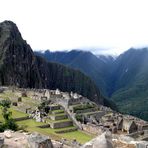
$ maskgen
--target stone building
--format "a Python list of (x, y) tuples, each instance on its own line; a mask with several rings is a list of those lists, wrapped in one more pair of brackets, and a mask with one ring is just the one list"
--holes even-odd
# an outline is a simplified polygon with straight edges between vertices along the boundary
[(122, 131), (126, 131), (128, 134), (133, 133), (137, 131), (137, 126), (135, 122), (133, 121), (135, 120), (131, 120), (125, 119), (123, 121)]
[(117, 122), (117, 128), (118, 130), (122, 130), (123, 124), (123, 118), (119, 118)]

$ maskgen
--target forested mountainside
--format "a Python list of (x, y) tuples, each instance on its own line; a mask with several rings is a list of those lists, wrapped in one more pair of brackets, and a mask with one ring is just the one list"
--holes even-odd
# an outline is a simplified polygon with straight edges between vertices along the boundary
[(45, 57), (48, 61), (52, 61), (64, 64), (69, 66), (80, 70), (89, 76), (94, 80), (96, 84), (107, 97), (114, 101), (117, 105), (119, 111), (137, 116), (146, 120), (148, 120), (148, 108), (147, 110), (148, 102), (148, 51), (147, 47), (142, 49), (130, 49), (124, 53), (119, 56), (115, 59), (109, 56), (96, 56), (90, 52), (81, 51), (73, 50), (69, 52), (53, 52), (47, 51), (43, 53), (39, 52), (35, 52), (35, 54)]
[(79, 50), (74, 50), (67, 52), (51, 52), (48, 50), (43, 53), (41, 52), (35, 52), (35, 54), (41, 56), (45, 58), (49, 61), (54, 62), (61, 63), (70, 67), (73, 68), (80, 70), (87, 75), (92, 78), (92, 79), (96, 84), (103, 94), (107, 96), (107, 90), (109, 85), (108, 84), (108, 80), (110, 65), (114, 60), (111, 56), (107, 58), (104, 56), (100, 56), (100, 58), (96, 57), (95, 55), (90, 52), (83, 51)]
[(116, 59), (114, 68), (116, 68), (112, 70), (112, 90), (110, 90), (111, 94), (111, 99), (117, 104), (118, 108), (120, 111), (125, 113), (134, 115), (146, 120), (148, 120), (148, 49), (144, 48), (144, 49), (135, 50), (137, 49), (131, 49), (121, 55)]
[(58, 88), (63, 91), (68, 91), (68, 92), (72, 91), (81, 94), (98, 103), (102, 103), (103, 105), (103, 98), (99, 90), (91, 79), (78, 70), (74, 70), (63, 65), (55, 63), (50, 63), (41, 57), (35, 56), (31, 48), (27, 43), (22, 37), (17, 27), (13, 22), (9, 21), (5, 21), (1, 23), (0, 24), (0, 84), (8, 86), (9, 85), (15, 85), (19, 87), (30, 88), (45, 88), (54, 89)]

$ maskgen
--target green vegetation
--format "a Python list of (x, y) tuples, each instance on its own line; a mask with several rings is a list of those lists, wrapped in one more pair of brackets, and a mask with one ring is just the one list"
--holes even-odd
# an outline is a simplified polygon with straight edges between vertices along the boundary
[[(62, 134), (60, 135), (64, 137), (64, 138), (71, 139), (75, 139), (81, 143), (85, 143), (89, 141), (93, 138), (94, 138), (94, 137), (87, 134), (83, 132), (78, 130), (78, 131), (71, 132)], [(72, 138), (73, 137), (75, 138)]]
[(120, 112), (133, 115), (148, 121), (148, 95), (148, 67), (148, 50), (146, 49), (137, 50), (133, 49), (131, 49), (126, 52), (117, 60), (116, 79), (115, 91), (112, 95), (112, 99), (117, 105), (118, 109)]
[(64, 122), (71, 121), (68, 117), (67, 119), (57, 120), (44, 119), (48, 122), (53, 123), (57, 123)]
[(76, 114), (75, 117), (77, 121), (83, 122), (83, 115), (81, 114)]
[(87, 109), (94, 108), (94, 105), (92, 104), (86, 103), (88, 104), (77, 105), (73, 107), (73, 112), (77, 112), (81, 110), (86, 110)]
[(59, 116), (66, 115), (66, 113), (57, 113), (59, 114), (54, 114), (54, 116)]
[[(25, 129), (28, 131), (33, 132), (35, 131), (45, 135), (49, 135), (48, 136), (57, 140), (61, 140), (59, 139), (64, 138), (71, 140), (75, 139), (81, 143), (84, 143), (92, 139), (94, 137), (83, 132), (78, 130), (78, 131), (71, 132), (62, 134), (58, 134), (54, 132), (56, 131), (68, 129), (66, 128), (54, 129), (50, 128), (39, 128), (38, 126), (44, 125), (47, 123), (36, 122), (32, 119), (30, 119), (28, 120), (18, 121), (17, 123), (20, 127), (24, 126), (23, 127), (25, 126)], [(67, 127), (70, 128), (74, 128), (72, 127)]]
[(18, 126), (17, 125), (11, 116), (13, 114), (7, 109), (11, 107), (10, 106), (11, 102), (8, 100), (3, 100), (0, 102), (0, 106), (2, 111), (2, 115), (3, 119), (4, 119), (0, 125), (0, 132), (2, 132), (7, 129), (16, 130), (17, 130)]
[(55, 114), (60, 114), (64, 113), (64, 110), (58, 109), (60, 110), (56, 110), (52, 111), (54, 115)]

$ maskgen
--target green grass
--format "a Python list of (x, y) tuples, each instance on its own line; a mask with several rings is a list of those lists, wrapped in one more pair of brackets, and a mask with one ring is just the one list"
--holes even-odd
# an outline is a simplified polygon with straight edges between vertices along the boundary
[(96, 107), (92, 104), (81, 104), (72, 106), (73, 108), (73, 112), (75, 112), (89, 109)]
[[(87, 134), (83, 132), (78, 130), (76, 131), (71, 132), (62, 134), (58, 134), (54, 132), (57, 130), (50, 128), (40, 128), (36, 126), (45, 125), (45, 123), (36, 122), (32, 119), (30, 119), (28, 120), (18, 121), (17, 124), (21, 126), (27, 126), (26, 129), (27, 131), (34, 132), (38, 132), (45, 135), (49, 136), (49, 137), (54, 139), (56, 140), (60, 140), (61, 138), (65, 138), (69, 140), (71, 140), (75, 139), (81, 143), (84, 143), (92, 139), (93, 138), (92, 136)], [(57, 129), (59, 130), (63, 130), (65, 128), (59, 128), (61, 129)], [(68, 127), (71, 128), (73, 127)]]
[(54, 120), (46, 119), (47, 122), (55, 123), (64, 122), (71, 121), (68, 117), (67, 119), (57, 120), (56, 121)]
[[(39, 105), (40, 101), (36, 101), (29, 97), (20, 97), (22, 98), (22, 102), (20, 102), (24, 104), (20, 107), (24, 108), (26, 107), (29, 108), (34, 108)], [(0, 97), (3, 101), (3, 99), (7, 99), (11, 101), (12, 102), (17, 102), (17, 98), (19, 97), (17, 93), (16, 95), (16, 92), (13, 92), (9, 90), (7, 91), (6, 91), (2, 93), (0, 93)], [(18, 107), (19, 109), (19, 106)]]
[(58, 114), (53, 115), (55, 116), (62, 116), (67, 114), (65, 113), (60, 113)]
[[(36, 121), (32, 119), (28, 119), (28, 120), (17, 121), (17, 124), (21, 127), (25, 128), (26, 131), (33, 132), (38, 132), (45, 135), (49, 136), (51, 139), (60, 140), (62, 139), (60, 138), (65, 138), (69, 140), (71, 140), (75, 139), (81, 143), (84, 143), (92, 139), (93, 137), (87, 134), (82, 132), (82, 131), (77, 130), (77, 131), (70, 132), (62, 134), (55, 133), (55, 131), (58, 131), (72, 129), (77, 128), (73, 126), (71, 126), (64, 128), (55, 129), (49, 128), (40, 128), (37, 126), (47, 125), (47, 123), (37, 122)], [(14, 101), (16, 100), (18, 96), (9, 91), (1, 94), (0, 93), (0, 98), (5, 99), (11, 99), (9, 100)], [(24, 113), (17, 110), (15, 110), (19, 107), (11, 107), (10, 110), (12, 113), (12, 118), (15, 118), (24, 117), (28, 115)], [(22, 97), (22, 101), (24, 104), (24, 106), (28, 105), (33, 107), (34, 106), (35, 106), (39, 103), (34, 102), (31, 98), (27, 97)], [(60, 109), (59, 110), (55, 110), (51, 112), (54, 113), (55, 116), (65, 115), (65, 114), (64, 110)], [(65, 119), (57, 121), (53, 121), (49, 119), (50, 122), (59, 122), (72, 121), (69, 119)], [(3, 123), (4, 118), (3, 120), (1, 109), (0, 110), (0, 121), (2, 121)]]
[(46, 123), (40, 122), (36, 122), (36, 121), (32, 119), (28, 119), (28, 120), (17, 121), (18, 125), (26, 125), (30, 128), (38, 126), (46, 125)]
[(64, 137), (64, 138), (71, 139), (75, 139), (81, 143), (83, 144), (84, 143), (90, 141), (93, 137), (94, 139), (94, 137), (87, 134), (79, 130), (76, 131), (62, 134), (60, 135)]
[[(28, 116), (28, 115), (20, 111), (15, 110), (12, 108), (8, 109), (12, 112), (12, 118), (17, 118), (24, 117)], [(5, 120), (3, 118), (1, 108), (0, 110), (0, 121), (1, 121)]]
[(12, 118), (16, 118), (25, 117), (29, 115), (27, 114), (17, 110), (15, 110), (12, 108), (10, 108), (10, 110), (12, 113)]
[(55, 110), (51, 112), (54, 114), (59, 114), (64, 113), (64, 110)]
[(71, 129), (75, 129), (77, 127), (73, 126), (71, 126), (67, 127), (58, 129), (55, 129), (55, 131), (61, 131)]

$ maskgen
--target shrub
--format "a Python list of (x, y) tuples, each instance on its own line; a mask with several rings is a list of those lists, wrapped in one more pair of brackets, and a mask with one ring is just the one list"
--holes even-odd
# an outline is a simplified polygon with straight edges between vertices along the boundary
[(27, 97), (27, 93), (26, 92), (22, 92), (22, 97)]
[(22, 98), (20, 96), (18, 99), (18, 102), (22, 102)]
[(18, 105), (17, 102), (13, 102), (12, 104), (13, 106), (17, 106)]
[(2, 100), (0, 103), (1, 108), (2, 110), (2, 114), (4, 119), (4, 123), (1, 123), (0, 126), (0, 132), (2, 132), (7, 129), (16, 130), (17, 130), (18, 127), (14, 120), (11, 118), (12, 113), (7, 109), (11, 107), (10, 106), (11, 102), (8, 100)]
[(83, 116), (79, 114), (76, 114), (75, 117), (77, 121), (83, 122)]

